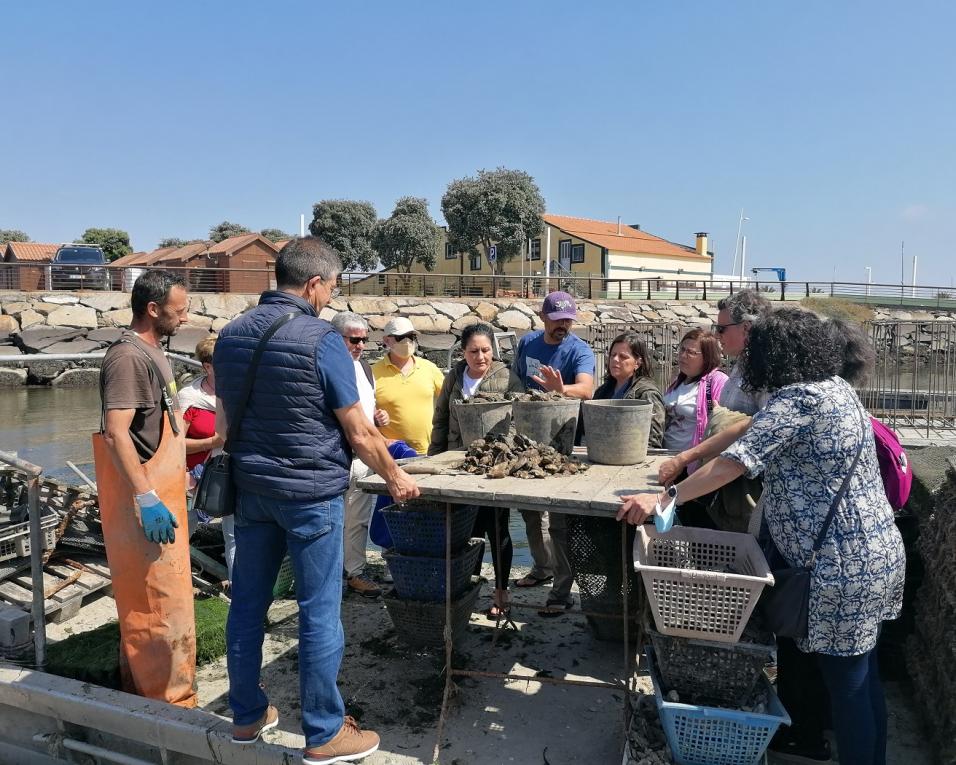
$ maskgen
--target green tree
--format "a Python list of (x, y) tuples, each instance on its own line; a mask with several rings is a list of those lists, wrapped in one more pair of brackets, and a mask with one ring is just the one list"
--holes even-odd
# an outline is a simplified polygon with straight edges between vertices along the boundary
[(190, 242), (176, 237), (163, 238), (158, 244), (156, 248), (161, 249), (172, 247), (181, 248)]
[(407, 196), (397, 200), (392, 216), (378, 223), (373, 238), (373, 244), (383, 267), (390, 268), (409, 273), (414, 264), (418, 264), (428, 271), (435, 269), (437, 250), (440, 240), (439, 228), (429, 214), (426, 199)]
[(83, 234), (79, 242), (98, 245), (104, 250), (107, 261), (111, 262), (123, 256), (130, 254), (133, 250), (130, 244), (128, 232), (113, 228), (88, 228)]
[(292, 239), (294, 236), (276, 228), (268, 228), (262, 230), (260, 233), (263, 237), (274, 243), (281, 241)]
[(227, 221), (224, 221), (219, 224), (211, 228), (209, 232), (209, 238), (212, 242), (217, 243), (232, 237), (244, 234), (251, 233), (250, 229), (238, 224)]
[(449, 184), (441, 202), (442, 211), (448, 226), (449, 240), (455, 251), (481, 254), (487, 257), (491, 244), (495, 244), (497, 249), (496, 270), (501, 274), (503, 263), (520, 254), (527, 240), (536, 236), (543, 230), (542, 216), (545, 209), (545, 203), (538, 187), (531, 176), (522, 171), (499, 168), (493, 171), (481, 170), (476, 177), (467, 177), (455, 180)]
[(319, 237), (341, 254), (345, 271), (370, 271), (377, 265), (377, 257), (372, 245), (372, 239), (377, 222), (377, 214), (374, 207), (370, 202), (353, 200), (323, 200), (313, 205), (313, 219), (309, 227), (311, 234)]
[(14, 229), (0, 229), (0, 244), (4, 244), (8, 242), (29, 242), (32, 240), (25, 232)]

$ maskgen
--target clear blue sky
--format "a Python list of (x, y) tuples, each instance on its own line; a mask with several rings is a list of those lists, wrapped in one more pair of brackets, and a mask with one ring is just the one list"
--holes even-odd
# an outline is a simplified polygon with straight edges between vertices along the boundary
[(900, 240), (906, 240), (906, 281), (914, 254), (919, 256), (919, 283), (949, 285), (954, 279), (952, 222), (956, 217), (956, 3), (948, 2), (563, 2), (124, 2), (5, 2), (0, 9), (2, 108), (0, 112), (0, 228), (22, 228), (37, 241), (70, 241), (91, 225), (125, 228), (137, 250), (150, 250), (162, 236), (200, 237), (222, 219), (295, 232), (300, 215), (322, 198), (368, 198), (384, 217), (401, 194), (425, 196), (440, 223), (440, 197), (450, 179), (498, 166), (522, 169), (536, 177), (550, 212), (642, 224), (647, 231), (687, 244), (700, 229), (712, 233), (719, 273), (730, 270), (739, 213), (745, 207), (749, 265), (787, 267), (791, 278), (863, 280), (865, 265), (873, 267), (875, 282), (900, 282)]

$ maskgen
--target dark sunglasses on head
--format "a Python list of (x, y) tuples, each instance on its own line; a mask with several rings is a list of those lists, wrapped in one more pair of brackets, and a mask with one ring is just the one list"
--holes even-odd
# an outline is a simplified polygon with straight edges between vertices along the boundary
[(346, 338), (349, 343), (353, 345), (357, 345), (361, 343), (365, 343), (368, 341), (368, 337), (367, 336), (363, 337), (350, 337)]

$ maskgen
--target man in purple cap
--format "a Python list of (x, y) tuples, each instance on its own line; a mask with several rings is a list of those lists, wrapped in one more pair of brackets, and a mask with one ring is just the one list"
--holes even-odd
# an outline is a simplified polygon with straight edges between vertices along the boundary
[[(523, 336), (518, 344), (512, 368), (528, 387), (557, 392), (566, 396), (587, 400), (592, 398), (595, 368), (594, 354), (588, 344), (570, 332), (577, 314), (574, 297), (565, 292), (556, 290), (545, 297), (540, 315), (545, 328)], [(547, 601), (547, 608), (540, 615), (554, 616), (573, 607), (571, 589), (573, 578), (567, 556), (565, 515), (557, 513), (550, 515), (546, 513), (522, 511), (534, 565), (528, 575), (514, 582), (517, 587), (537, 586), (554, 578), (554, 585)]]

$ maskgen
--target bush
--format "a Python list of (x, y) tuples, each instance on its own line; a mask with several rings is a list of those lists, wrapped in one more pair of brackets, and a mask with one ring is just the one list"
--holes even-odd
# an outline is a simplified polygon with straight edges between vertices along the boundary
[(841, 319), (858, 323), (862, 323), (872, 320), (874, 316), (873, 310), (869, 306), (837, 298), (827, 298), (809, 297), (801, 300), (801, 305), (805, 308), (825, 317)]

